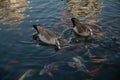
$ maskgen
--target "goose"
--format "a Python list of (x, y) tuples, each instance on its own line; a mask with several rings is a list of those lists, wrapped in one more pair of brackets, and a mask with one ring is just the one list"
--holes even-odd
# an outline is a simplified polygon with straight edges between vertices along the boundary
[(92, 31), (93, 30), (84, 24), (85, 23), (79, 22), (79, 20), (75, 18), (71, 18), (71, 19), (73, 26), (73, 31), (78, 35), (84, 37), (89, 37), (93, 35)]
[(59, 43), (58, 39), (54, 33), (49, 30), (48, 30), (44, 28), (39, 25), (33, 25), (33, 26), (37, 32), (37, 33), (33, 35), (33, 39), (37, 41), (39, 40), (43, 42), (44, 43), (51, 45), (55, 45), (57, 48), (57, 50), (61, 49), (60, 42)]

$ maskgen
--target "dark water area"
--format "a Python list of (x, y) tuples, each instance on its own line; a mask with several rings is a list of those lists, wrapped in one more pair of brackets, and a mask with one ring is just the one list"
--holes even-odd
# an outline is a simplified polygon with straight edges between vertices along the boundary
[[(75, 13), (71, 14), (73, 10), (69, 10), (70, 6), (69, 0), (14, 0), (0, 0), (0, 80), (120, 80), (120, 0), (101, 0), (100, 2), (102, 3), (101, 8), (97, 14), (93, 15), (89, 16), (89, 17), (77, 15)], [(85, 47), (84, 42), (85, 41), (81, 41), (81, 42), (76, 44), (72, 44), (72, 46), (64, 48), (56, 52), (54, 48), (56, 48), (53, 46), (48, 46), (38, 45), (35, 43), (28, 43), (32, 41), (32, 35), (35, 31), (32, 27), (33, 24), (40, 24), (45, 28), (49, 29), (49, 30), (61, 33), (65, 29), (72, 26), (72, 24), (70, 20), (72, 17), (76, 17), (82, 21), (90, 23), (92, 27), (94, 32), (93, 36), (88, 45), (88, 48)], [(90, 75), (86, 73), (83, 71), (77, 71), (76, 67), (74, 70), (65, 63), (73, 61), (73, 57), (77, 57), (75, 56), (81, 56), (85, 61), (84, 65), (86, 66), (89, 71), (93, 70), (98, 69), (98, 71), (92, 73), (96, 73)], [(51, 63), (55, 63), (58, 65), (58, 69), (50, 72), (54, 75), (51, 76), (50, 74), (46, 73), (42, 75), (39, 75), (40, 71), (43, 69), (44, 65), (53, 64)], [(90, 60), (89, 57), (90, 55), (98, 57), (104, 57), (108, 60), (107, 61), (99, 63), (95, 63)], [(90, 21), (95, 21), (93, 20), (98, 20), (98, 22), (94, 24)], [(22, 43), (21, 41), (26, 41), (26, 43)], [(98, 28), (102, 29), (99, 32)], [(24, 73), (28, 73), (29, 74), (24, 74)]]

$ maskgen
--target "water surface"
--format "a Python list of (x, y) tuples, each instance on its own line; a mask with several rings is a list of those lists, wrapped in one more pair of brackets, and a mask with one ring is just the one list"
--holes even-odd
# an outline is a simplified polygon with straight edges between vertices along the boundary
[[(81, 56), (85, 59), (87, 59), (88, 55), (84, 55), (89, 51), (92, 55), (96, 56), (105, 57), (109, 60), (103, 64), (114, 64), (112, 65), (103, 66), (98, 73), (92, 76), (87, 75), (83, 72), (75, 72), (74, 74), (74, 70), (69, 70), (68, 66), (59, 63), (59, 67), (57, 71), (52, 72), (54, 76), (54, 80), (119, 80), (120, 68), (120, 30), (120, 9), (119, 11), (120, 5), (120, 1), (118, 0), (101, 0), (101, 6), (98, 6), (96, 11), (99, 11), (96, 13), (94, 15), (92, 11), (87, 14), (82, 15), (75, 13), (74, 9), (75, 9), (77, 10), (78, 6), (77, 8), (78, 3), (71, 2), (62, 0), (21, 0), (9, 0), (5, 0), (1, 0), (0, 5), (0, 38), (1, 36), (0, 43), (0, 80), (19, 80), (19, 79), (27, 70), (32, 69), (36, 73), (29, 77), (24, 79), (25, 80), (52, 80), (52, 78), (46, 74), (41, 76), (37, 73), (43, 68), (43, 66), (54, 62), (58, 62), (62, 61), (66, 62), (71, 61), (74, 56)], [(84, 22), (90, 23), (95, 32), (94, 36), (89, 44), (89, 48), (85, 48), (84, 42), (80, 42), (80, 44), (65, 48), (57, 52), (54, 50), (55, 46), (45, 46), (33, 44), (26, 44), (19, 42), (22, 41), (31, 41), (32, 39), (32, 34), (36, 31), (32, 29), (32, 25), (35, 24), (41, 24), (44, 28), (61, 33), (66, 27), (71, 27), (71, 24), (72, 25), (70, 20), (72, 17), (76, 17), (80, 20)], [(88, 70), (92, 70), (93, 69), (98, 68), (102, 65), (98, 65), (90, 63), (86, 63), (85, 65), (87, 66)], [(94, 24), (98, 25), (96, 26), (90, 22), (91, 20), (95, 20), (99, 21)], [(102, 29), (101, 31), (97, 31), (98, 27)], [(71, 8), (71, 6), (75, 7), (76, 8)], [(75, 4), (74, 6), (71, 4)], [(78, 13), (80, 13), (79, 10)], [(69, 0), (72, 1), (74, 0)], [(79, 1), (81, 0), (76, 0)]]

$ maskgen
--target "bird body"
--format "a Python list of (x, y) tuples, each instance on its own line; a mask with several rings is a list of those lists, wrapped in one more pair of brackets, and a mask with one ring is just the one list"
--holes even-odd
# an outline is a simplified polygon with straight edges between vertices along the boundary
[(92, 29), (89, 27), (84, 24), (86, 23), (79, 22), (79, 20), (75, 18), (72, 18), (71, 20), (73, 24), (73, 31), (77, 34), (83, 37), (87, 37), (92, 36), (93, 32), (92, 34)]
[(35, 40), (39, 40), (45, 43), (50, 45), (54, 45), (57, 46), (58, 49), (61, 49), (60, 44), (55, 34), (51, 31), (41, 27), (42, 26), (37, 25), (33, 25), (33, 26), (37, 31), (38, 32), (34, 35), (33, 36), (34, 41)]

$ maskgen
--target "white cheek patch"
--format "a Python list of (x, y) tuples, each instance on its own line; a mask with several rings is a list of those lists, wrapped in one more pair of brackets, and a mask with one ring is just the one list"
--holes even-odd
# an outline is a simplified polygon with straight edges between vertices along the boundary
[(77, 34), (78, 32), (76, 25), (73, 29)]

